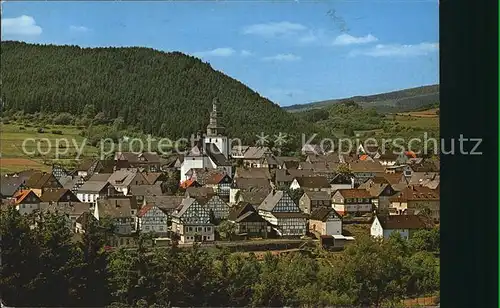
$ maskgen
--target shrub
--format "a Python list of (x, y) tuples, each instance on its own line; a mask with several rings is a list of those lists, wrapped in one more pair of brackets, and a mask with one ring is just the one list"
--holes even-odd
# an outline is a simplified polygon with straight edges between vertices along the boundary
[(32, 125), (30, 124), (26, 124), (23, 126), (28, 127), (32, 127)]
[(37, 131), (37, 133), (45, 133), (45, 132), (44, 128), (38, 128)]
[(10, 124), (10, 121), (8, 120), (3, 120), (3, 124)]
[(63, 132), (60, 130), (52, 130), (52, 134), (61, 135), (63, 135)]
[(53, 124), (58, 125), (67, 125), (71, 124), (74, 120), (74, 119), (72, 115), (68, 113), (62, 113), (58, 115), (53, 119)]
[(19, 127), (19, 130), (25, 130), (25, 128), (23, 127)]

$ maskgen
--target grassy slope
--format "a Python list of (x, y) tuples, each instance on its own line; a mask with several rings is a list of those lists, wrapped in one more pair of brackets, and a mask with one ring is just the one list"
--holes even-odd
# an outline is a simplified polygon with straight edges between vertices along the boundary
[(323, 101), (285, 107), (285, 109), (291, 112), (297, 112), (311, 109), (324, 108), (333, 104), (344, 101), (353, 101), (365, 108), (372, 107), (381, 112), (399, 112), (408, 111), (439, 102), (439, 85), (432, 85), (413, 88), (367, 96), (356, 96), (351, 98), (327, 100)]

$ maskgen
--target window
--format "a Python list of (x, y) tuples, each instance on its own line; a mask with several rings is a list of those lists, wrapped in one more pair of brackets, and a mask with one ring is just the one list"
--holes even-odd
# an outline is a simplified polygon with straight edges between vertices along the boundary
[(206, 230), (207, 232), (211, 232), (211, 227), (207, 227)]

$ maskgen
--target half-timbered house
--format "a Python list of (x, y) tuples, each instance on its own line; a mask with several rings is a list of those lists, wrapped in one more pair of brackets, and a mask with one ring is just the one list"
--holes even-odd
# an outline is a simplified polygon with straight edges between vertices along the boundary
[(267, 238), (269, 232), (271, 232), (270, 223), (260, 216), (255, 208), (252, 204), (245, 202), (240, 202), (230, 209), (228, 221), (235, 224), (235, 234), (240, 237), (258, 237)]
[(287, 193), (281, 190), (272, 190), (260, 205), (257, 212), (265, 219), (273, 225), (278, 235), (287, 237), (302, 236), (306, 234), (307, 219), (308, 215), (303, 213), (298, 206)]
[(137, 215), (138, 219), (138, 224), (137, 229), (144, 233), (154, 232), (159, 235), (166, 235), (168, 231), (168, 215), (165, 210), (154, 205), (146, 205), (140, 209)]
[(174, 212), (172, 216), (172, 231), (177, 233), (180, 237), (180, 243), (207, 242), (214, 241), (214, 226), (210, 221), (210, 211), (197, 200), (189, 197), (184, 199), (179, 207)]

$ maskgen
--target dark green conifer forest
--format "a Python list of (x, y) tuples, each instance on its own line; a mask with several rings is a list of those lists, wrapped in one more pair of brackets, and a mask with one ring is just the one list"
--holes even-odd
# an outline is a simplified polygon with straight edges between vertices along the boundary
[(226, 131), (229, 137), (240, 138), (246, 141), (255, 141), (255, 135), (260, 133), (273, 134), (280, 132), (296, 135), (299, 140), (302, 133), (311, 134), (318, 131), (315, 126), (296, 116), (287, 112), (238, 81), (219, 72), (197, 58), (178, 52), (162, 52), (147, 48), (130, 47), (84, 48), (72, 46), (39, 45), (12, 41), (1, 42), (2, 100), (4, 104), (4, 114), (8, 115), (20, 111), (29, 114), (40, 113), (84, 115), (86, 106), (94, 106), (102, 121), (112, 123), (114, 119), (120, 119), (124, 124), (157, 136), (173, 138), (188, 137), (193, 133), (204, 129), (208, 122), (213, 98), (218, 97)]

